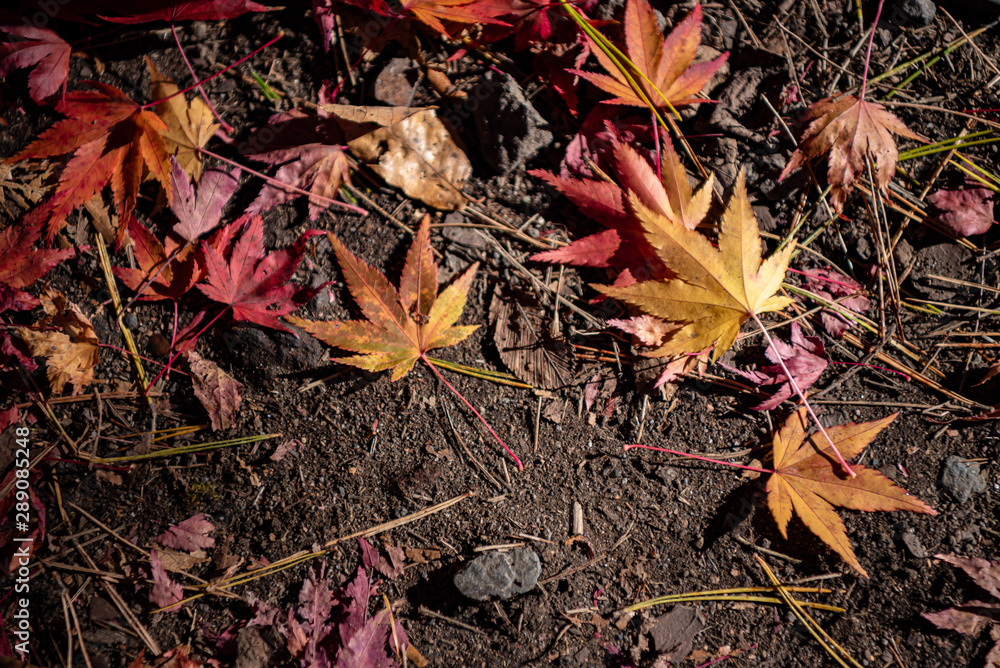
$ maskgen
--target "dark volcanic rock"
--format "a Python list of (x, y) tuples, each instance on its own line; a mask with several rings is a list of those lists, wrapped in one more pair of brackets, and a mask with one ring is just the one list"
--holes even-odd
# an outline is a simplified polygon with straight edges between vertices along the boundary
[(490, 72), (483, 82), (469, 94), (478, 104), (475, 111), (475, 122), (484, 160), (500, 173), (508, 173), (532, 157), (553, 139), (551, 132), (544, 128), (548, 124), (527, 100), (517, 82), (511, 77)]

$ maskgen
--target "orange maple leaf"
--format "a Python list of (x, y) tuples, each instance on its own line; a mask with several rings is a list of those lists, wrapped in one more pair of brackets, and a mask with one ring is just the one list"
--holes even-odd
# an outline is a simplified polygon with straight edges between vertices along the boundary
[[(877, 471), (857, 464), (850, 466), (857, 476), (843, 479), (835, 471), (836, 458), (824, 438), (808, 434), (809, 420), (806, 409), (802, 408), (791, 416), (774, 436), (773, 445), (774, 470), (766, 485), (768, 506), (782, 535), (787, 538), (787, 528), (793, 513), (799, 516), (805, 526), (836, 552), (863, 576), (869, 577), (851, 548), (843, 522), (834, 510), (834, 506), (869, 512), (903, 510), (933, 515), (938, 514), (930, 506), (910, 494)], [(880, 420), (863, 423), (847, 423), (827, 428), (827, 432), (841, 454), (848, 459), (858, 456), (885, 427), (896, 418), (894, 414)]]
[(284, 318), (329, 345), (358, 354), (338, 359), (339, 362), (374, 372), (393, 369), (391, 381), (402, 379), (420, 359), (475, 415), (514, 460), (519, 470), (523, 469), (522, 463), (480, 414), (444, 377), (427, 356), (428, 351), (457, 344), (474, 332), (479, 325), (459, 326), (455, 325), (463, 310), (479, 263), (474, 264), (438, 295), (438, 268), (434, 260), (430, 244), (430, 216), (426, 215), (405, 260), (398, 290), (390, 284), (384, 275), (355, 256), (332, 233), (328, 235), (350, 291), (366, 320), (316, 322), (289, 316)]
[(48, 238), (54, 237), (70, 212), (90, 199), (106, 185), (110, 184), (120, 220), (119, 239), (123, 236), (135, 206), (139, 187), (145, 174), (160, 181), (169, 202), (171, 191), (171, 180), (167, 149), (162, 134), (168, 127), (155, 113), (136, 103), (117, 88), (99, 82), (89, 81), (95, 91), (75, 91), (67, 94), (55, 108), (67, 117), (44, 132), (26, 148), (8, 160), (9, 163), (73, 153), (64, 167), (54, 194), (30, 213), (28, 217), (48, 218)]
[(434, 261), (429, 241), (429, 215), (424, 220), (404, 264), (398, 290), (379, 272), (356, 257), (332, 234), (328, 234), (350, 291), (367, 320), (314, 322), (287, 316), (287, 321), (303, 329), (329, 345), (360, 354), (337, 361), (370, 371), (393, 369), (392, 380), (398, 380), (406, 375), (418, 359), (422, 359), (429, 365), (426, 355), (429, 350), (454, 345), (468, 337), (479, 326), (455, 326), (466, 302), (468, 291), (478, 267), (477, 262), (438, 296), (438, 268)]
[[(643, 77), (633, 77), (656, 108), (673, 107), (701, 102), (696, 96), (708, 82), (729, 56), (726, 52), (714, 60), (693, 64), (701, 38), (702, 11), (700, 4), (664, 38), (658, 27), (655, 12), (647, 0), (629, 0), (624, 15), (625, 53)], [(602, 66), (611, 76), (575, 70), (570, 70), (616, 97), (607, 103), (644, 107), (649, 105), (632, 87), (628, 79), (599, 46), (591, 41), (592, 51)]]
[(494, 2), (490, 0), (408, 0), (402, 3), (403, 12), (409, 12), (415, 18), (446, 36), (452, 36), (442, 22), (448, 22), (458, 24), (467, 24), (488, 23), (502, 25), (508, 25), (495, 17), (507, 11), (503, 4)]
[(866, 170), (865, 161), (869, 157), (873, 160), (879, 188), (884, 191), (895, 173), (898, 153), (892, 133), (919, 141), (921, 137), (908, 129), (905, 124), (880, 104), (860, 99), (850, 94), (839, 98), (826, 98), (810, 105), (802, 119), (811, 121), (799, 144), (778, 180), (783, 179), (801, 166), (809, 159), (829, 153), (828, 166), (828, 181), (831, 187), (831, 201), (837, 210), (842, 209), (859, 176)]

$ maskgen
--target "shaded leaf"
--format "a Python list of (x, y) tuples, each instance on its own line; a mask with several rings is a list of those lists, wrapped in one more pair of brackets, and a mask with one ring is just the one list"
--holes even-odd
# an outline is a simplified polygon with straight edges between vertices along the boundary
[(102, 16), (104, 20), (114, 23), (135, 24), (157, 21), (172, 23), (184, 21), (219, 21), (234, 18), (248, 12), (257, 12), (270, 11), (281, 8), (264, 6), (251, 0), (190, 0), (179, 2), (175, 0), (157, 0), (153, 5), (162, 5), (154, 10), (145, 5), (147, 11), (143, 12), (118, 16)]
[(8, 25), (0, 25), (0, 32), (24, 38), (24, 41), (0, 44), (0, 79), (5, 79), (13, 70), (33, 68), (28, 78), (29, 91), (33, 100), (40, 102), (53, 95), (61, 89), (65, 95), (71, 51), (71, 46), (56, 33), (50, 29), (33, 25)]
[(35, 244), (41, 236), (41, 221), (26, 221), (19, 224), (12, 225), (0, 231), (0, 284), (9, 287), (12, 291), (9, 297), (25, 304), (28, 309), (38, 305), (38, 300), (21, 289), (32, 285), (50, 271), (59, 263), (75, 255), (75, 249), (35, 249)]
[[(864, 293), (864, 287), (852, 278), (842, 275), (831, 267), (825, 267), (804, 272), (807, 288), (816, 295), (830, 302), (836, 302), (838, 307), (859, 313), (866, 313), (871, 305)], [(842, 316), (831, 308), (824, 308), (820, 314), (821, 323), (826, 331), (837, 338), (842, 338), (845, 332), (854, 326), (854, 322)]]
[(553, 337), (549, 328), (551, 320), (536, 301), (526, 294), (503, 293), (498, 289), (494, 294), (489, 311), (489, 319), (494, 329), (494, 341), (503, 363), (521, 380), (537, 388), (550, 389), (565, 387), (572, 379), (574, 360), (572, 348), (563, 340)]
[(170, 206), (179, 221), (173, 227), (173, 231), (187, 241), (194, 242), (202, 235), (216, 228), (220, 223), (224, 208), (238, 187), (240, 170), (235, 169), (230, 172), (212, 169), (201, 175), (197, 188), (178, 162), (172, 158), (171, 162), (174, 193)]
[(794, 394), (791, 384), (779, 361), (779, 356), (791, 374), (800, 390), (804, 391), (815, 383), (829, 364), (822, 341), (817, 337), (805, 336), (797, 322), (791, 324), (791, 345), (775, 337), (773, 346), (769, 345), (765, 354), (774, 364), (755, 371), (745, 371), (729, 366), (725, 367), (760, 387), (775, 385), (779, 386), (776, 392), (769, 398), (752, 408), (752, 410), (772, 410)]
[(208, 535), (215, 529), (214, 525), (207, 520), (204, 514), (199, 513), (169, 528), (155, 539), (162, 546), (186, 552), (193, 552), (197, 550), (213, 547), (215, 543), (215, 539)]
[(186, 357), (190, 367), (194, 393), (196, 397), (209, 414), (213, 430), (227, 429), (235, 425), (233, 421), (242, 399), (240, 392), (243, 388), (242, 384), (218, 367), (216, 363), (204, 359), (194, 351), (187, 351)]
[(139, 268), (123, 267), (113, 267), (114, 273), (133, 291), (139, 293), (139, 299), (145, 301), (168, 299), (178, 300), (192, 288), (199, 279), (196, 269), (196, 246), (181, 247), (170, 235), (166, 240), (166, 247), (150, 230), (134, 219), (128, 229), (133, 242), (132, 251)]
[[(850, 465), (857, 477), (841, 478), (834, 469), (837, 459), (829, 443), (822, 436), (808, 435), (809, 419), (805, 407), (791, 415), (774, 437), (773, 444), (774, 469), (766, 485), (768, 506), (783, 537), (788, 538), (788, 524), (793, 514), (797, 515), (808, 529), (822, 540), (863, 576), (868, 577), (851, 548), (843, 522), (834, 510), (835, 506), (868, 512), (903, 510), (933, 515), (938, 514), (931, 507), (908, 493), (877, 471), (858, 464)], [(858, 456), (897, 415), (893, 414), (880, 420), (864, 423), (848, 423), (826, 428), (837, 451), (847, 459)]]
[(163, 611), (169, 613), (177, 613), (182, 608), (174, 605), (183, 599), (183, 591), (180, 585), (172, 580), (164, 567), (157, 550), (153, 548), (150, 553), (150, 560), (152, 576), (154, 583), (150, 600), (160, 608), (168, 608), (168, 606), (175, 606)]

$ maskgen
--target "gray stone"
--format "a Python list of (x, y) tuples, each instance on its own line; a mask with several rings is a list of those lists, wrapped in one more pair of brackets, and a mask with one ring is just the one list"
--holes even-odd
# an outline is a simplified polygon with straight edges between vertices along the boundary
[(542, 148), (552, 142), (553, 136), (545, 127), (549, 124), (529, 103), (516, 81), (508, 75), (492, 72), (470, 93), (470, 97), (478, 103), (475, 108), (475, 124), (484, 159), (492, 167), (502, 173), (508, 173), (535, 155)]
[(506, 599), (529, 591), (534, 588), (541, 573), (541, 564), (538, 556), (530, 547), (509, 552), (491, 552), (476, 558), (454, 577), (454, 585), (464, 596), (477, 601), (485, 601), (493, 598)]
[(963, 504), (974, 494), (982, 492), (986, 489), (986, 482), (979, 473), (980, 469), (979, 464), (963, 462), (959, 457), (949, 456), (945, 461), (941, 477), (941, 485), (949, 495), (953, 497), (958, 503)]
[(901, 541), (906, 549), (914, 558), (921, 559), (925, 558), (928, 556), (926, 551), (919, 539), (913, 532), (907, 531), (901, 535)]
[(915, 28), (927, 26), (935, 19), (937, 6), (933, 0), (894, 0), (887, 9), (887, 17), (889, 22), (900, 27)]

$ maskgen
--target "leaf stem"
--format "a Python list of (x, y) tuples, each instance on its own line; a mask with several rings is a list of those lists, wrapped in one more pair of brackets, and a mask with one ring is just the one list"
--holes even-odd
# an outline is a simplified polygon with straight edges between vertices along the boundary
[(624, 446), (625, 451), (636, 448), (648, 449), (672, 454), (683, 457), (741, 469), (761, 473), (774, 473), (773, 470), (747, 466), (700, 456), (670, 449), (640, 444), (630, 444)]
[(232, 134), (235, 129), (223, 119), (209, 99), (192, 65), (185, 52), (178, 35), (174, 24), (171, 24), (171, 31), (176, 43), (181, 56), (184, 62), (196, 83), (197, 90), (215, 117), (223, 127), (227, 134)]
[(862, 84), (859, 98), (863, 101), (865, 97), (870, 60), (874, 37), (885, 0), (880, 0), (877, 9), (868, 44), (862, 80)]
[(836, 446), (805, 396), (794, 377), (786, 365), (784, 360), (769, 333), (756, 313), (750, 313), (752, 318), (762, 332), (770, 347), (774, 352), (780, 366), (785, 374), (792, 389), (800, 399), (820, 432), (829, 444), (839, 463), (849, 477), (853, 479), (857, 475), (850, 467)]
[(500, 438), (489, 424), (477, 410), (440, 372), (430, 361), (425, 354), (421, 354), (421, 358), (424, 362), (438, 378), (446, 385), (476, 417), (485, 427), (495, 439), (515, 462), (519, 471), (523, 471), (523, 465), (521, 461), (506, 443)]

